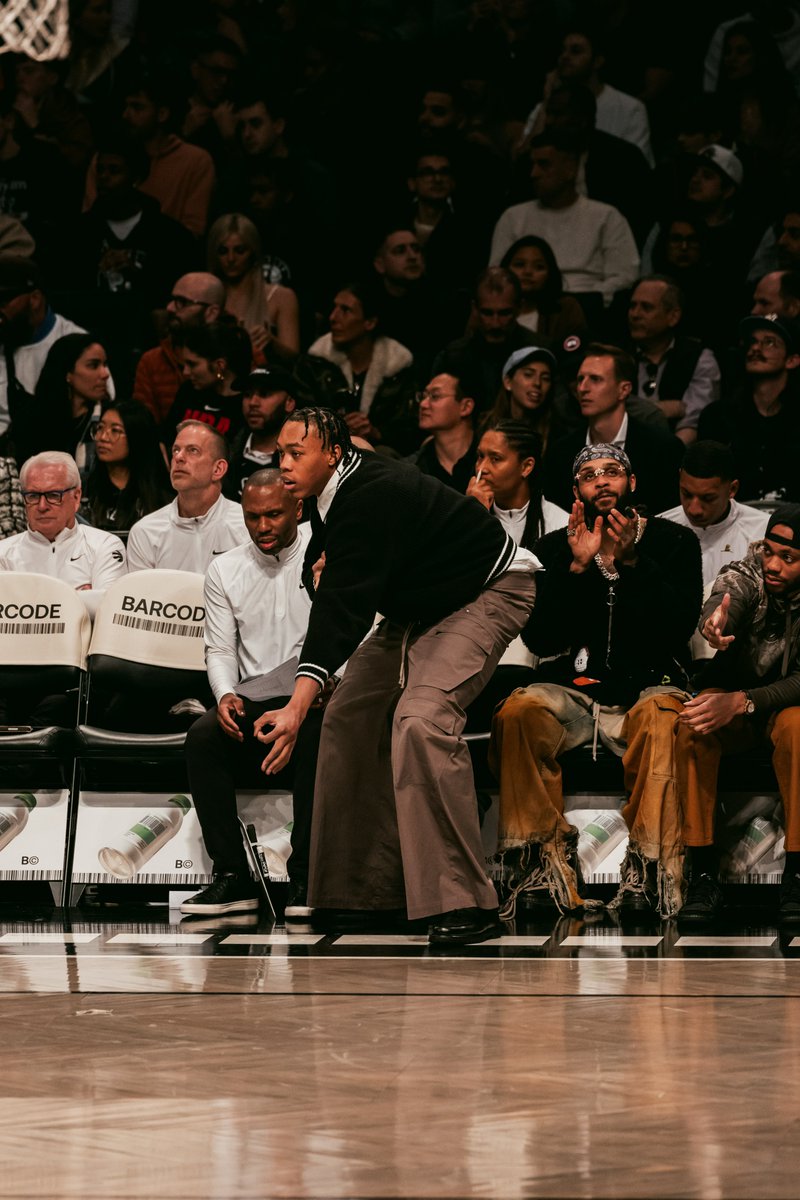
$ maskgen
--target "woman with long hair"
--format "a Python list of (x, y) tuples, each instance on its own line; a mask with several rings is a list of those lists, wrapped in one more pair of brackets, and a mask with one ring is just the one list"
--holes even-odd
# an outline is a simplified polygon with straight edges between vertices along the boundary
[(50, 348), (35, 389), (34, 402), (30, 407), (30, 420), (24, 430), (16, 429), (18, 462), (44, 450), (59, 450), (73, 455), (84, 480), (94, 460), (92, 429), (99, 418), (102, 405), (109, 399), (108, 390), (110, 375), (105, 350), (96, 337), (89, 333), (70, 333), (57, 340)]
[(94, 429), (95, 460), (88, 477), (83, 500), (83, 513), (96, 528), (117, 532), (129, 530), (136, 521), (167, 503), (172, 497), (168, 473), (160, 447), (156, 424), (149, 410), (137, 402), (125, 401), (108, 404)]
[(513, 273), (519, 281), (521, 290), (521, 306), (517, 321), (530, 330), (551, 339), (554, 345), (560, 346), (570, 336), (584, 337), (587, 332), (586, 320), (580, 304), (575, 298), (564, 293), (561, 272), (549, 243), (541, 237), (529, 235), (516, 240), (502, 258), (500, 265)]
[(255, 224), (241, 213), (222, 215), (211, 227), (207, 239), (208, 269), (226, 285), (226, 310), (234, 316), (250, 337), (254, 359), (261, 364), (276, 360), (290, 362), (299, 354), (300, 346), (298, 300), (293, 290), (277, 283), (265, 284), (262, 272), (262, 250), (261, 239)]
[(161, 427), (162, 440), (168, 449), (172, 444), (178, 424), (185, 420), (194, 419), (206, 422), (227, 438), (233, 438), (243, 424), (242, 389), (251, 369), (250, 341), (245, 331), (230, 316), (215, 322), (185, 329), (181, 335), (184, 382), (179, 388), (174, 401)]

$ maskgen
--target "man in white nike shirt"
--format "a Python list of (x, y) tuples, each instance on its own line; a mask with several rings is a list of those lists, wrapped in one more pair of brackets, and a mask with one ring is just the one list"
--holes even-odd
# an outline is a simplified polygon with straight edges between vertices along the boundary
[[(195, 723), (187, 735), (186, 756), (191, 791), (207, 850), (214, 863), (214, 880), (208, 888), (181, 904), (183, 913), (206, 916), (257, 910), (259, 893), (250, 876), (237, 817), (235, 780), (243, 766), (266, 787), (261, 767), (268, 750), (254, 734), (255, 719), (286, 701), (293, 687), (296, 664), (307, 630), (312, 601), (302, 582), (303, 561), (310, 538), (310, 525), (298, 526), (301, 506), (284, 486), (279, 470), (262, 469), (249, 476), (243, 491), (242, 508), (249, 535), (246, 544), (214, 560), (207, 573), (205, 588), (207, 670), (216, 705)], [(285, 914), (288, 919), (309, 915), (306, 896), (312, 803), (322, 708), (314, 709), (294, 766), (267, 781), (269, 785), (292, 786), (294, 800), (292, 852), (289, 862), (290, 889)], [(285, 664), (291, 664), (284, 680), (277, 680), (274, 673)], [(278, 701), (276, 690), (287, 694)]]
[(248, 536), (240, 504), (222, 496), (222, 481), (228, 467), (228, 451), (224, 438), (201, 421), (189, 420), (178, 425), (171, 458), (170, 478), (177, 495), (174, 501), (134, 523), (128, 538), (128, 570), (133, 571), (156, 568), (190, 571), (203, 574), (216, 556), (247, 542)]
[(74, 459), (68, 454), (57, 451), (46, 451), (29, 458), (20, 470), (20, 485), (26, 508), (28, 530), (0, 541), (0, 570), (46, 574), (64, 580), (81, 593), (92, 616), (100, 597), (112, 582), (126, 572), (126, 557), (124, 545), (116, 535), (76, 521), (81, 499), (80, 475)]

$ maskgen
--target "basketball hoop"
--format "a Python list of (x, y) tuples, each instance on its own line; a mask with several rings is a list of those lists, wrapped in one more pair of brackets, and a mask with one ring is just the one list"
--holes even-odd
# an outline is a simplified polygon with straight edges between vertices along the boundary
[(66, 58), (69, 51), (68, 0), (0, 0), (0, 54), (11, 52), (25, 55), (38, 61)]

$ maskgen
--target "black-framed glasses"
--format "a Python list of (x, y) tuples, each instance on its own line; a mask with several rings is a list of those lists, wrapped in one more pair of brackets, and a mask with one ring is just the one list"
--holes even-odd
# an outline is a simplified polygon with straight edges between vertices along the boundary
[(36, 506), (43, 498), (48, 505), (55, 506), (59, 506), (62, 504), (64, 495), (75, 490), (78, 485), (74, 485), (65, 489), (46, 491), (22, 491), (21, 493), (24, 503), (28, 506)]

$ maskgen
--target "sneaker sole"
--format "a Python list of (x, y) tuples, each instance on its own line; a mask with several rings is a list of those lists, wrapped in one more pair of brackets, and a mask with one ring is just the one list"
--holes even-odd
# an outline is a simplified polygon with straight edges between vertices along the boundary
[(289, 920), (297, 919), (298, 920), (304, 920), (310, 918), (314, 913), (313, 907), (306, 905), (289, 905), (284, 910), (284, 917)]
[(180, 911), (185, 914), (212, 915), (217, 915), (234, 912), (244, 912), (255, 911), (260, 907), (258, 898), (238, 900), (220, 904), (203, 904), (190, 900), (181, 903)]

